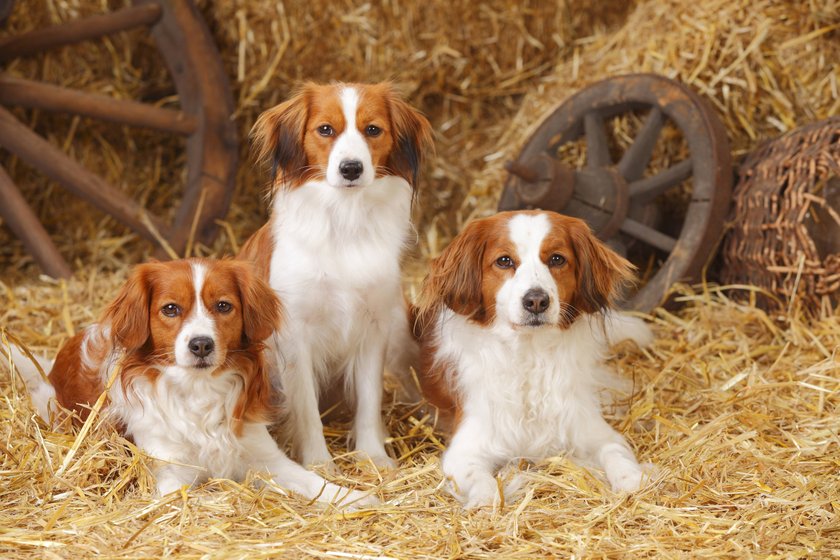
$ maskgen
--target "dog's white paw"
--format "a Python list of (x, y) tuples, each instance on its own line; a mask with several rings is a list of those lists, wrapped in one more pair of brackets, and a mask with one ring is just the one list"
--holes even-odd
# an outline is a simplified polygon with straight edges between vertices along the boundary
[(355, 490), (343, 489), (336, 493), (333, 500), (330, 500), (333, 505), (341, 509), (352, 511), (365, 508), (378, 506), (381, 502), (377, 497), (368, 493)]
[(172, 492), (180, 490), (184, 486), (191, 486), (191, 481), (185, 481), (178, 477), (173, 475), (163, 474), (164, 475), (159, 475), (156, 481), (156, 495), (159, 497), (163, 497)]
[(398, 465), (397, 461), (386, 454), (384, 450), (373, 454), (371, 454), (364, 451), (358, 451), (356, 457), (357, 461), (362, 463), (367, 462), (371, 463), (380, 471), (391, 471), (397, 469)]
[(310, 446), (301, 450), (299, 454), (301, 462), (306, 468), (312, 470), (313, 467), (321, 467), (330, 474), (337, 474), (340, 472), (335, 464), (331, 455), (326, 447), (316, 446)]
[(634, 462), (626, 460), (613, 462), (606, 470), (606, 475), (614, 492), (636, 492), (652, 480), (658, 476), (661, 471), (657, 466), (650, 463), (639, 465)]
[(627, 468), (623, 467), (619, 469), (612, 469), (607, 471), (607, 477), (614, 492), (636, 492), (641, 486), (644, 474), (640, 468)]
[(499, 487), (495, 477), (488, 473), (473, 472), (466, 476), (458, 483), (451, 481), (450, 493), (457, 498), (464, 508), (470, 510), (488, 506), (497, 507), (501, 502), (501, 497)]

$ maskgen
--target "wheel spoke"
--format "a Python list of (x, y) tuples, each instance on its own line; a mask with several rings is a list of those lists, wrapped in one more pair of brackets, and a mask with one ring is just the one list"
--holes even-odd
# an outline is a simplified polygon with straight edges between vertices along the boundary
[(132, 101), (116, 99), (106, 96), (82, 92), (47, 84), (0, 75), (0, 104), (11, 105), (80, 115), (116, 123), (177, 133), (188, 136), (195, 132), (197, 125), (196, 119), (179, 111), (160, 108)]
[(612, 162), (611, 161), (606, 133), (603, 120), (596, 112), (588, 112), (584, 117), (584, 126), (587, 150), (587, 157), (586, 166), (592, 168), (609, 166)]
[[(155, 240), (155, 235), (143, 222), (141, 217), (145, 212), (141, 206), (99, 177), (92, 173), (24, 125), (5, 109), (0, 106), (0, 145), (63, 186), (150, 240)], [(157, 217), (146, 215), (147, 219), (164, 238), (168, 237), (169, 229)]]
[(637, 221), (627, 218), (620, 227), (621, 231), (654, 247), (662, 250), (668, 253), (672, 252), (677, 242), (677, 240)]
[(0, 62), (35, 53), (51, 48), (67, 45), (112, 34), (136, 27), (150, 25), (158, 21), (162, 13), (161, 7), (155, 2), (128, 7), (114, 12), (92, 16), (78, 20), (51, 26), (0, 40)]
[(58, 251), (48, 234), (4, 168), (0, 167), (0, 199), (4, 200), (0, 208), (0, 214), (13, 232), (18, 237), (35, 260), (48, 275), (57, 278), (69, 278), (72, 274), (71, 269)]
[(643, 201), (648, 201), (663, 193), (669, 189), (680, 184), (683, 181), (692, 176), (692, 161), (687, 159), (653, 176), (635, 181), (628, 185), (629, 197)]
[(658, 139), (663, 123), (662, 113), (658, 107), (653, 107), (647, 117), (640, 131), (622, 157), (617, 166), (619, 172), (627, 182), (632, 182), (641, 177), (650, 160), (654, 148)]

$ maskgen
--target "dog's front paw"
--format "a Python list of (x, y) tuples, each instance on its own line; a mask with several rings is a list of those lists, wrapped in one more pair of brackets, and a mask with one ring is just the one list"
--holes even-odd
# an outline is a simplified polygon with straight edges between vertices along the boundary
[(647, 463), (640, 465), (633, 461), (624, 459), (615, 461), (605, 467), (606, 475), (614, 492), (636, 492), (659, 475), (660, 469), (651, 463)]
[(332, 502), (333, 505), (341, 509), (352, 511), (365, 508), (378, 506), (381, 502), (377, 497), (368, 493), (355, 490), (343, 489), (339, 491)]
[(449, 492), (456, 497), (465, 509), (475, 509), (488, 506), (498, 506), (501, 502), (500, 489), (495, 477), (488, 473), (473, 471), (459, 481), (450, 480)]
[(612, 490), (616, 492), (635, 492), (641, 487), (644, 474), (640, 468), (627, 466), (608, 470), (606, 474), (611, 486)]
[(173, 474), (165, 473), (157, 475), (156, 486), (156, 496), (162, 497), (175, 491), (179, 490), (184, 486), (191, 486), (191, 481), (185, 480)]
[(370, 454), (360, 450), (357, 455), (357, 460), (360, 462), (371, 462), (379, 471), (391, 471), (397, 469), (398, 465), (398, 462), (383, 452), (375, 454)]
[(332, 474), (338, 474), (338, 469), (334, 463), (331, 455), (325, 445), (312, 445), (301, 449), (299, 455), (301, 462), (306, 468), (311, 470), (314, 467), (323, 467), (324, 470)]

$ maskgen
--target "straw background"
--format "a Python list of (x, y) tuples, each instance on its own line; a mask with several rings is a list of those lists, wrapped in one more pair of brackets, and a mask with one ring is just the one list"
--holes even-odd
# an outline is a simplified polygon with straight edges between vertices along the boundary
[[(438, 463), (444, 443), (429, 419), (416, 420), (407, 407), (388, 399), (386, 414), (401, 469), (386, 477), (344, 458), (345, 483), (369, 489), (384, 499), (381, 508), (346, 514), (229, 481), (215, 481), (192, 491), (158, 500), (149, 497), (153, 484), (145, 459), (107, 426), (96, 426), (82, 439), (70, 431), (51, 431), (35, 418), (27, 397), (6, 362), (0, 366), (0, 552), (2, 558), (131, 557), (319, 557), (330, 558), (549, 557), (828, 557), (840, 555), (840, 319), (836, 313), (805, 320), (793, 305), (791, 315), (773, 316), (730, 297), (751, 288), (676, 287), (684, 307), (675, 312), (659, 309), (650, 317), (658, 339), (650, 351), (620, 346), (614, 363), (636, 386), (627, 412), (612, 419), (644, 461), (659, 465), (661, 473), (650, 487), (633, 496), (614, 495), (597, 475), (559, 457), (529, 468), (526, 496), (497, 512), (463, 513), (442, 489)], [(423, 170), (416, 213), (419, 242), (407, 264), (406, 285), (410, 293), (422, 277), (426, 259), (436, 254), (468, 217), (492, 212), (503, 180), (502, 163), (514, 155), (544, 114), (573, 92), (594, 80), (628, 72), (653, 71), (685, 81), (711, 101), (726, 125), (736, 158), (750, 151), (761, 140), (839, 111), (840, 2), (833, 0), (620, 0), (537, 2), (489, 1), (277, 2), (200, 2), (224, 59), (234, 93), (242, 149), (234, 204), (217, 242), (195, 252), (210, 255), (230, 253), (265, 220), (265, 174), (248, 155), (247, 132), (259, 112), (282, 100), (299, 80), (394, 80), (413, 104), (431, 117), (438, 151)], [(0, 158), (77, 272), (67, 283), (45, 279), (6, 228), (0, 226), (0, 328), (33, 351), (53, 355), (67, 337), (94, 320), (124, 278), (129, 265), (147, 258), (150, 246), (3, 152)], [(174, 137), (58, 115), (17, 111), (17, 116), (93, 170), (166, 216), (178, 199), (184, 164), (183, 144)], [(169, 80), (149, 40), (138, 31), (10, 63), (3, 71), (19, 76), (120, 97), (177, 106)], [(1, 33), (19, 32), (124, 5), (106, 0), (21, 0)], [(343, 453), (347, 425), (337, 421), (327, 429), (334, 453)]]

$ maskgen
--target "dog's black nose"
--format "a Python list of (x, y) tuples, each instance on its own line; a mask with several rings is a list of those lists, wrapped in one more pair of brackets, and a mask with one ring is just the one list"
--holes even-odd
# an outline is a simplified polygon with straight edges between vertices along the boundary
[(363, 164), (357, 160), (344, 160), (339, 165), (339, 171), (343, 178), (352, 181), (360, 177), (363, 171)]
[(192, 354), (199, 358), (204, 358), (210, 354), (214, 349), (214, 342), (212, 338), (203, 336), (201, 337), (195, 337), (189, 341), (189, 349)]
[(550, 300), (548, 293), (541, 289), (537, 288), (533, 288), (526, 292), (522, 300), (522, 304), (525, 309), (531, 313), (536, 314), (540, 314), (546, 311), (549, 306)]

